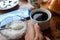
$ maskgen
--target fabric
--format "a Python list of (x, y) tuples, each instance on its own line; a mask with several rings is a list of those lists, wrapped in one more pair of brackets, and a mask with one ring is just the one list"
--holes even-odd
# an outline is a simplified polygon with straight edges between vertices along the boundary
[[(11, 12), (0, 15), (0, 26), (3, 26), (15, 20), (18, 20), (26, 18), (30, 16), (30, 10), (26, 8), (22, 8), (24, 9), (19, 9)], [(18, 15), (18, 16), (17, 17), (17, 15)], [(22, 17), (19, 17), (20, 16)], [(22, 18), (23, 17), (25, 18)]]

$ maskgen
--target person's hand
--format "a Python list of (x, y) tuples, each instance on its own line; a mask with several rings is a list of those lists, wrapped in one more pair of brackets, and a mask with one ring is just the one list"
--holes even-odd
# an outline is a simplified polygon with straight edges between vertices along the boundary
[[(31, 23), (28, 23), (28, 28), (25, 36), (25, 40), (44, 40), (44, 38), (41, 31), (40, 32), (40, 28), (37, 23), (36, 25), (35, 23), (35, 25)], [(47, 36), (46, 38), (45, 36), (46, 40), (50, 40)]]
[(0, 40), (9, 40), (7, 38), (0, 34)]

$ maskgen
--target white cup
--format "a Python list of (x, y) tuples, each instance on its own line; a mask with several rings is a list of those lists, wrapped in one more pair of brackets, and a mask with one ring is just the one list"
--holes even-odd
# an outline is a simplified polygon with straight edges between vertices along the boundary
[[(50, 11), (46, 9), (42, 8), (33, 10), (32, 11), (30, 15), (30, 18), (32, 22), (32, 23), (36, 24), (34, 23), (38, 23), (44, 25), (45, 25), (45, 23), (51, 19), (51, 15), (52, 16)], [(35, 13), (40, 11), (41, 12), (42, 12), (46, 13), (48, 16), (48, 18), (47, 19), (43, 21), (38, 21), (36, 20), (31, 16)], [(43, 30), (47, 29), (48, 27), (43, 26), (42, 29)]]

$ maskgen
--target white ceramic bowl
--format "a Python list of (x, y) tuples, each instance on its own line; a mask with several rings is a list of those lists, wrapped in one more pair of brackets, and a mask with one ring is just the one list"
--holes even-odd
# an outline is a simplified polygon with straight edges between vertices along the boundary
[(19, 0), (0, 0), (0, 10), (5, 10), (15, 7), (19, 2)]
[(5, 28), (10, 28), (8, 29), (1, 30), (1, 34), (2, 34), (8, 39), (18, 39), (22, 37), (26, 32), (27, 28), (27, 23), (22, 21), (13, 21), (13, 22), (8, 24)]

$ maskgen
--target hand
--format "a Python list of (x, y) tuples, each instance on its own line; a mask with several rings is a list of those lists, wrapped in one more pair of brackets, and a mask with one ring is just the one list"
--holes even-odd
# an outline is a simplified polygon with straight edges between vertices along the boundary
[[(28, 28), (25, 36), (25, 40), (43, 40), (44, 38), (44, 37), (41, 31), (40, 30), (40, 26), (37, 25), (39, 24), (35, 24), (35, 25), (31, 23), (28, 23)], [(49, 38), (45, 36), (46, 40), (51, 40)]]
[(0, 40), (9, 40), (7, 38), (0, 34)]

